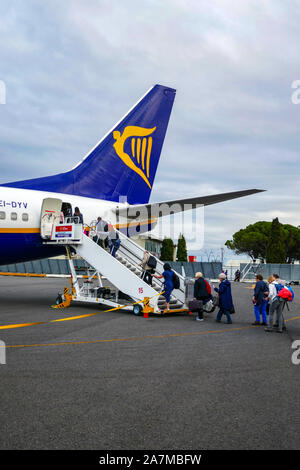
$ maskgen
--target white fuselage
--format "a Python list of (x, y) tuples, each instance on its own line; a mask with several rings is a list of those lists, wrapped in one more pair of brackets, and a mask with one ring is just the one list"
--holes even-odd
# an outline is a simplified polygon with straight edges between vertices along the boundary
[(21, 261), (31, 260), (50, 256), (54, 256), (63, 252), (61, 247), (57, 250), (52, 247), (45, 246), (40, 236), (41, 212), (43, 200), (47, 198), (53, 198), (60, 199), (64, 202), (71, 204), (73, 214), (75, 207), (78, 207), (83, 215), (84, 223), (88, 225), (96, 221), (99, 216), (103, 218), (108, 222), (114, 223), (115, 219), (115, 211), (117, 207), (123, 207), (127, 205), (113, 202), (78, 196), (47, 192), (6, 187), (0, 187), (0, 265), (4, 265)]

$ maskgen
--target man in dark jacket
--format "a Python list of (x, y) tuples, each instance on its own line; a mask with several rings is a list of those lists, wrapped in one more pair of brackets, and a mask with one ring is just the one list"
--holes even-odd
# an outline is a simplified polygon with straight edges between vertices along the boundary
[(207, 301), (211, 299), (211, 295), (208, 293), (207, 286), (206, 282), (201, 272), (197, 272), (195, 276), (196, 280), (195, 279), (194, 290), (194, 298), (200, 301), (199, 307), (200, 307), (198, 311), (197, 310), (198, 315), (196, 318), (197, 321), (203, 321), (203, 306)]
[(219, 307), (220, 309), (217, 316), (216, 321), (221, 323), (222, 314), (226, 315), (227, 319), (227, 324), (232, 324), (231, 314), (234, 310), (231, 292), (231, 287), (230, 282), (226, 279), (226, 275), (222, 272), (219, 276), (220, 283), (219, 288), (213, 288), (219, 295)]
[[(263, 276), (259, 274), (256, 277), (256, 282), (254, 292), (253, 300), (255, 317), (255, 321), (252, 325), (258, 325), (263, 324), (261, 325), (267, 326), (267, 305), (268, 301), (267, 300), (269, 292), (269, 288), (267, 284), (263, 280)], [(262, 323), (260, 323), (260, 314), (262, 317)]]

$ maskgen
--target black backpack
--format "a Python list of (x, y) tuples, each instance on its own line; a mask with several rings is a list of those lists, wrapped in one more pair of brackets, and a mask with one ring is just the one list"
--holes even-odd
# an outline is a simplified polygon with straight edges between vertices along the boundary
[(180, 289), (180, 280), (177, 274), (173, 271), (173, 275), (172, 278), (174, 289)]
[(150, 254), (149, 260), (148, 258), (147, 264), (150, 268), (155, 269), (157, 265), (157, 261), (155, 257), (151, 255)]

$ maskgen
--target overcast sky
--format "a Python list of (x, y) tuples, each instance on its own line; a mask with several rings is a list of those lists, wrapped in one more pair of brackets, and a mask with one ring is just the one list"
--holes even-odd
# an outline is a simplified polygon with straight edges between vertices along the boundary
[(292, 82), (299, 79), (300, 3), (292, 0), (244, 0), (239, 2), (231, 0), (107, 0), (72, 1), (66, 0), (28, 1), (2, 0), (0, 7), (1, 20), (0, 27), (0, 78), (6, 85), (6, 105), (0, 105), (1, 183), (51, 174), (71, 169), (112, 126), (153, 84), (158, 83), (176, 88), (177, 93), (151, 199), (155, 201), (253, 188), (267, 189), (265, 193), (209, 207), (205, 210), (205, 249), (220, 249), (236, 230), (258, 220), (271, 220), (277, 215), (282, 223), (300, 224), (299, 203), (299, 152), (300, 106), (292, 103)]

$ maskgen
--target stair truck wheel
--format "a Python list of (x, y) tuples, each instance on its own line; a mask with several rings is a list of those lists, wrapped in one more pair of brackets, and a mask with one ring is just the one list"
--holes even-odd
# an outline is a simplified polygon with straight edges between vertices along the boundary
[(139, 304), (137, 304), (133, 306), (133, 311), (134, 315), (138, 316), (142, 315), (143, 307)]
[(55, 302), (57, 306), (58, 305), (61, 304), (63, 301), (62, 295), (60, 294), (58, 294), (58, 295)]

